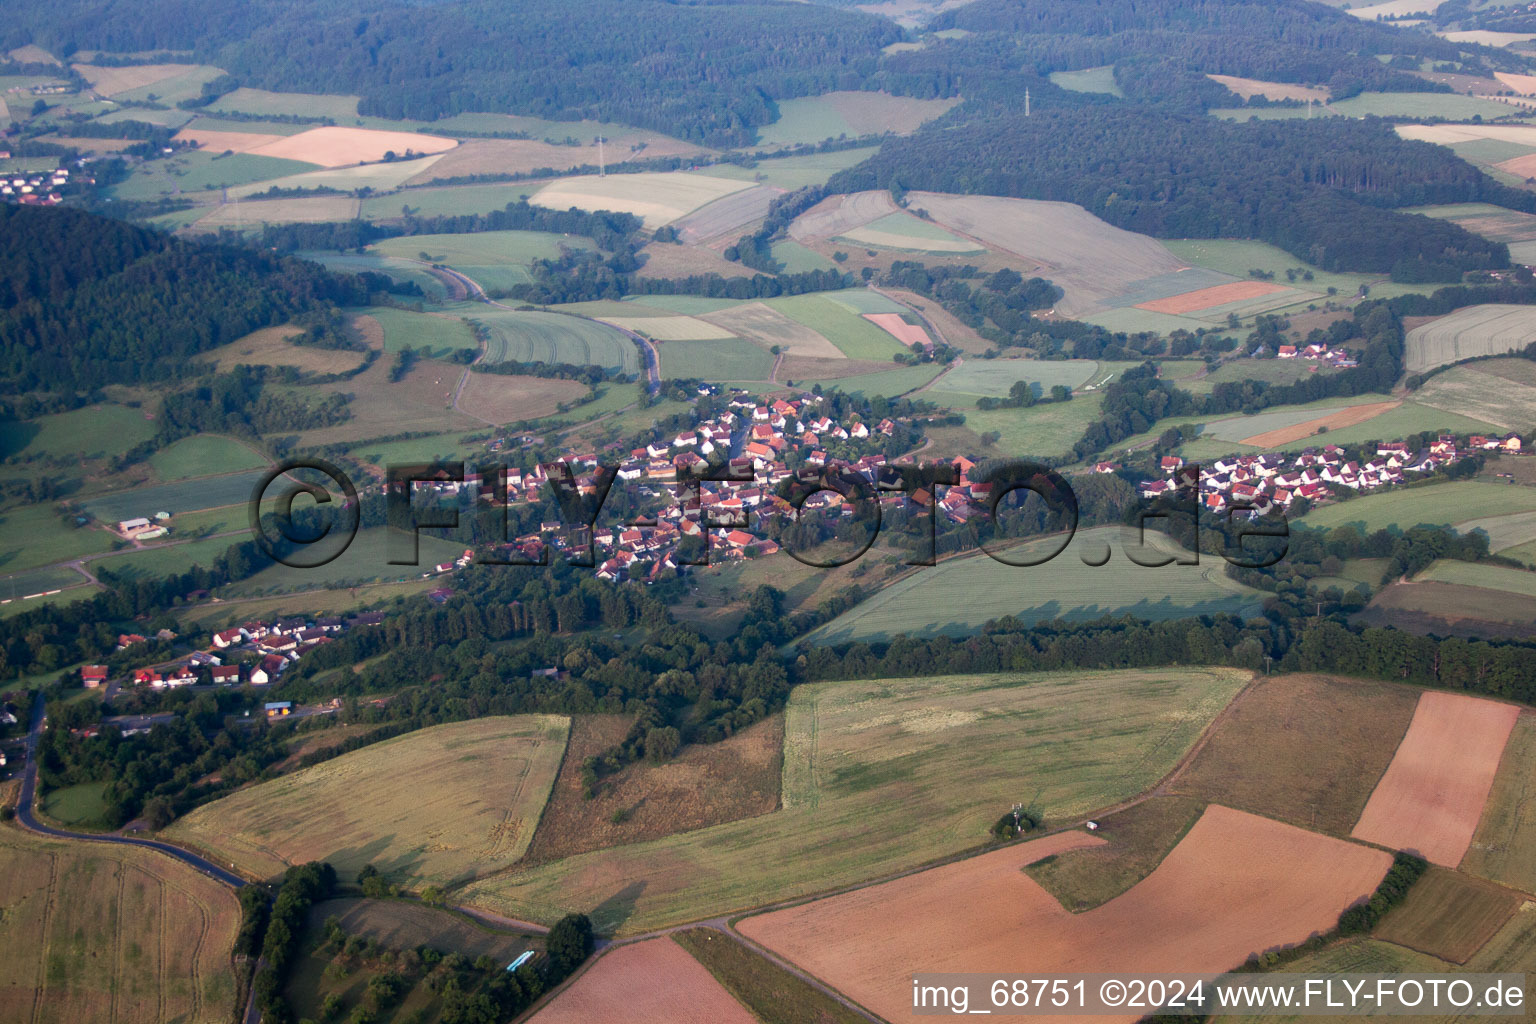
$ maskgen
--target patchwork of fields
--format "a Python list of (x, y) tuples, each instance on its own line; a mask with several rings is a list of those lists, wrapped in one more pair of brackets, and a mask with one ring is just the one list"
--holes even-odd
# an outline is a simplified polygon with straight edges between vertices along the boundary
[[(973, 676), (841, 682), (799, 686), (791, 694), (785, 730), (783, 809), (775, 813), (506, 873), (473, 883), (462, 892), (468, 902), (527, 919), (554, 919), (572, 905), (595, 907), (594, 926), (626, 933), (755, 906), (852, 883), (978, 846), (992, 820), (1014, 803), (1034, 801), (1051, 821), (1065, 820), (1140, 792), (1167, 773), (1247, 678), (1247, 673), (1218, 669), (1182, 669), (1177, 672), (1082, 672), (1061, 674)], [(901, 828), (871, 829), (870, 822), (901, 820)], [(1020, 728), (1028, 728), (1032, 742), (1019, 743)]]

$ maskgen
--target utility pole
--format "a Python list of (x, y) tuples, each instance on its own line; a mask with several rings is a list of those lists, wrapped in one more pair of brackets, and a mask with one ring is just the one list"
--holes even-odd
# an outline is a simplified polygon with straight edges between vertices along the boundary
[(600, 177), (605, 177), (605, 164), (604, 149), (605, 137), (599, 136), (597, 140), (599, 151)]
[(1030, 116), (1030, 91), (1028, 87), (1025, 88), (1025, 95), (1024, 112), (1026, 117)]

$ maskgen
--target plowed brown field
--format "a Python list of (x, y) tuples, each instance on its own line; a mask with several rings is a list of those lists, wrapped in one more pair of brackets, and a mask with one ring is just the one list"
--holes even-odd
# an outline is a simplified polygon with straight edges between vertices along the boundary
[(1198, 311), (1232, 302), (1242, 301), (1286, 290), (1285, 286), (1259, 281), (1238, 281), (1232, 283), (1203, 288), (1181, 294), (1137, 304), (1135, 308), (1170, 314), (1180, 314)]
[(1517, 706), (1456, 694), (1428, 691), (1421, 696), (1410, 728), (1351, 834), (1357, 838), (1411, 852), (1442, 866), (1457, 867), (1469, 847), (1497, 772), (1502, 753), (1520, 712)]
[[(910, 1010), (911, 974), (921, 972), (1216, 972), (1242, 963), (1250, 954), (1297, 943), (1333, 927), (1340, 912), (1372, 891), (1391, 863), (1389, 854), (1213, 804), (1153, 874), (1121, 896), (1089, 912), (1072, 916), (1021, 870), (1024, 865), (1098, 839), (1072, 832), (954, 863), (878, 885), (742, 921), (740, 931), (798, 964), (895, 1024), (923, 1021)], [(1139, 1013), (1111, 1019), (1136, 1020)]]
[(605, 954), (563, 992), (530, 1019), (530, 1024), (731, 1024), (757, 1024), (757, 1018), (734, 999), (705, 968), (669, 938), (661, 937), (619, 947)]
[(1319, 418), (1240, 439), (1239, 444), (1271, 448), (1297, 441), (1315, 434), (1322, 426), (1332, 430), (1357, 425), (1399, 406), (1400, 402), (1393, 401), (1352, 406)]

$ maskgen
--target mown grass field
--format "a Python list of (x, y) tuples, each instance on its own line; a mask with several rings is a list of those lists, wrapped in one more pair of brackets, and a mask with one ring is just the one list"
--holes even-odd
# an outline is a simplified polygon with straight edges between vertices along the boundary
[(427, 262), (447, 264), (464, 273), (485, 288), (493, 290), (506, 289), (529, 280), (525, 269), (534, 259), (557, 259), (563, 250), (589, 250), (594, 247), (591, 241), (582, 237), (531, 231), (495, 231), (465, 234), (424, 235), (387, 239), (369, 246), (369, 252), (391, 257), (414, 260), (427, 253)]
[(539, 361), (601, 366), (627, 373), (638, 373), (640, 369), (639, 353), (634, 342), (613, 327), (584, 318), (540, 311), (508, 311), (482, 308), (467, 314), (473, 320), (484, 325), (491, 333), (484, 361), (491, 364), (509, 361), (528, 362)]
[(177, 442), (151, 456), (149, 460), (150, 466), (161, 480), (170, 481), (260, 468), (268, 465), (268, 460), (248, 445), (232, 438), (216, 435), (197, 435)]
[(195, 1024), (224, 1024), (236, 1013), (234, 983), (229, 957), (241, 916), (233, 893), (219, 883), (159, 853), (131, 847), (48, 840), (8, 828), (0, 833), (0, 904), (5, 907), (6, 934), (14, 939), (0, 968), (0, 1019), (46, 1024), (109, 1020), (121, 1024), (159, 1024), (170, 1019)]
[(1524, 597), (1536, 599), (1536, 573), (1502, 566), (1478, 564), (1453, 560), (1442, 560), (1432, 564), (1417, 577), (1424, 580), (1484, 588)]
[[(1115, 526), (1080, 531), (1061, 554), (1039, 566), (1010, 566), (985, 555), (949, 559), (886, 587), (854, 608), (809, 634), (806, 639), (819, 646), (887, 640), (904, 633), (916, 637), (973, 635), (988, 620), (1013, 614), (1027, 624), (1059, 618), (1078, 622), (1121, 613), (1154, 620), (1254, 609), (1260, 600), (1259, 594), (1234, 582), (1213, 565), (1170, 565), (1154, 568), (1131, 563), (1124, 551), (1128, 538)], [(1050, 537), (1001, 553), (1012, 560), (1048, 557), (1066, 538)], [(1161, 535), (1148, 533), (1152, 550), (1139, 553), (1143, 561), (1182, 551)], [(1084, 558), (1099, 558), (1107, 547), (1112, 553), (1109, 563), (1096, 567), (1085, 564)]]
[(1287, 385), (1319, 375), (1326, 375), (1335, 372), (1312, 360), (1251, 359), (1245, 358), (1225, 363), (1201, 377), (1187, 381), (1182, 388), (1195, 393), (1209, 393), (1216, 384), (1257, 380), (1276, 385)]
[[(312, 589), (333, 589), (377, 582), (402, 582), (418, 580), (436, 564), (452, 560), (463, 553), (467, 545), (462, 539), (446, 539), (427, 530), (419, 534), (419, 565), (392, 564), (389, 560), (394, 553), (409, 558), (410, 550), (408, 539), (400, 548), (393, 547), (385, 527), (363, 528), (340, 556), (320, 567), (302, 568), (274, 564), (226, 588), (220, 596), (254, 597)], [(236, 537), (194, 542), (201, 547), (200, 560), (215, 557), (227, 544), (244, 538)], [(195, 545), (184, 545), (156, 552), (169, 557)], [(123, 558), (147, 559), (151, 553), (146, 552), (136, 556), (118, 556), (111, 561)]]
[(791, 693), (786, 722), (782, 811), (667, 838), (572, 857), (528, 870), (515, 870), (471, 884), (461, 894), (467, 902), (525, 919), (554, 920), (570, 906), (588, 906), (598, 930), (630, 933), (842, 886), (979, 846), (990, 824), (1015, 803), (1037, 804), (1049, 821), (1063, 821), (1142, 791), (1167, 773), (1247, 678), (1247, 673), (1217, 668), (1170, 671), (1017, 674), (839, 682), (800, 686)]
[(767, 300), (765, 304), (826, 338), (850, 359), (889, 362), (893, 354), (905, 351), (904, 347), (893, 337), (863, 318), (861, 314), (872, 310), (862, 309), (857, 313), (850, 310), (844, 292), (790, 296)]
[[(1332, 273), (1308, 264), (1282, 249), (1259, 241), (1227, 239), (1172, 239), (1162, 243), (1179, 258), (1190, 264), (1230, 274), (1240, 278), (1248, 278), (1250, 270), (1256, 269), (1274, 275), (1273, 282), (1325, 294), (1329, 287), (1335, 287), (1345, 297), (1354, 295), (1362, 284), (1369, 284), (1382, 279), (1383, 275)], [(1298, 271), (1295, 282), (1286, 277), (1287, 270)], [(1303, 280), (1302, 271), (1314, 274), (1311, 281)]]
[(892, 397), (903, 395), (925, 385), (936, 377), (941, 368), (929, 363), (916, 366), (874, 372), (847, 377), (810, 381), (795, 379), (795, 386), (809, 388), (819, 383), (824, 390), (835, 389), (851, 394)]
[[(15, 573), (110, 550), (115, 537), (99, 529), (75, 526), (73, 518), (67, 518), (59, 513), (54, 505), (46, 503), (11, 508), (0, 512), (0, 573)], [(22, 588), (15, 597), (36, 591)], [(14, 596), (7, 591), (3, 596)]]
[(658, 344), (662, 376), (666, 378), (700, 378), (711, 381), (767, 381), (773, 368), (776, 357), (751, 342), (738, 337), (696, 341), (669, 341)]
[(387, 740), (287, 776), (240, 791), (197, 809), (172, 825), (167, 836), (207, 849), (260, 875), (276, 875), (290, 865), (325, 859), (346, 877), (371, 864), (389, 876), (417, 884), (459, 881), (513, 863), (527, 847), (563, 755), (570, 720), (559, 716), (528, 715), (490, 717), (428, 728)]
[(1363, 523), (1368, 531), (1372, 531), (1396, 525), (1405, 529), (1418, 524), (1458, 524), (1493, 516), (1532, 511), (1536, 501), (1536, 493), (1518, 486), (1477, 481), (1458, 481), (1410, 488), (1395, 488), (1311, 510), (1300, 522), (1308, 526), (1330, 528), (1350, 523)]
[(248, 470), (192, 480), (185, 480), (110, 493), (82, 499), (79, 503), (82, 509), (100, 521), (112, 525), (129, 518), (153, 516), (162, 510), (173, 514), (243, 503), (250, 499), (254, 488), (264, 474), (262, 470)]
[(755, 181), (789, 190), (825, 183), (836, 172), (858, 164), (874, 154), (878, 147), (871, 146), (831, 152), (762, 160), (752, 167), (743, 167), (733, 164), (711, 165), (705, 173), (711, 176)]
[(10, 420), (0, 423), (0, 457), (20, 456), (24, 458), (38, 456), (73, 461), (117, 455), (155, 436), (155, 422), (141, 409), (107, 403), (40, 417), (29, 420)]
[(46, 817), (69, 828), (89, 831), (104, 830), (110, 827), (104, 816), (105, 810), (102, 799), (107, 782), (90, 782), (48, 791), (43, 798), (41, 808)]
[(1067, 360), (981, 359), (971, 358), (945, 373), (937, 388), (945, 393), (997, 397), (1007, 397), (1013, 384), (1020, 380), (1029, 381), (1037, 398), (1044, 394), (1048, 396), (1052, 386), (1059, 385), (1076, 388), (1093, 379), (1100, 364), (1092, 360)]
[(337, 271), (352, 273), (372, 272), (382, 274), (399, 283), (415, 283), (428, 297), (440, 300), (446, 296), (446, 290), (441, 282), (418, 263), (375, 254), (335, 253), (306, 251), (297, 255)]
[(281, 93), (242, 87), (222, 96), (207, 108), (211, 113), (234, 112), (261, 116), (282, 115), (308, 117), (328, 117), (342, 124), (350, 124), (357, 116), (358, 97), (301, 93)]
[(1445, 868), (1431, 867), (1430, 871), (1414, 886), (1406, 901), (1387, 915), (1376, 928), (1375, 936), (1456, 964), (1465, 964), (1516, 912), (1525, 898), (1511, 890)]
[[(253, 154), (233, 154), (228, 156), (203, 150), (189, 150), (177, 155), (139, 165), (128, 177), (110, 188), (110, 194), (119, 200), (146, 201), (181, 193), (202, 192), (257, 183), (316, 170), (316, 165), (303, 162)], [(218, 195), (210, 197), (217, 202)]]
[(1477, 832), (1460, 868), (1465, 872), (1536, 894), (1536, 715), (1526, 713), (1520, 717), (1508, 741)]
[(926, 121), (936, 117), (954, 105), (956, 100), (927, 100), (896, 96), (875, 92), (833, 92), (819, 96), (778, 101), (780, 118), (760, 130), (758, 144), (767, 147), (814, 143), (841, 136), (857, 137), (884, 133), (909, 134)]
[(1099, 393), (1077, 395), (1065, 403), (1044, 403), (1025, 409), (998, 409), (982, 411), (975, 409), (975, 396), (951, 394), (942, 390), (943, 380), (937, 387), (924, 392), (921, 397), (965, 413), (967, 430), (979, 435), (990, 432), (999, 433), (995, 448), (987, 453), (1019, 458), (1054, 457), (1069, 453), (1091, 423), (1097, 419), (1103, 398)]
[(388, 353), (410, 348), (440, 357), (457, 350), (478, 348), (478, 343), (468, 325), (461, 319), (453, 315), (417, 312), (377, 306), (367, 313), (382, 326), (384, 333), (384, 348)]

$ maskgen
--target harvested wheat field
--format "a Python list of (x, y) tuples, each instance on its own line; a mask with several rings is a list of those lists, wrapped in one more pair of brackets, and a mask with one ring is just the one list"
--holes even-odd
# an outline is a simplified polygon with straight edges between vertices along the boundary
[(1356, 838), (1415, 853), (1436, 864), (1455, 868), (1468, 850), (1495, 777), (1504, 748), (1520, 712), (1517, 706), (1461, 695), (1433, 691), (1422, 694), (1412, 722), (1394, 758), (1373, 793), (1352, 833)]
[(1358, 425), (1399, 406), (1399, 400), (1351, 406), (1330, 414), (1297, 424), (1254, 435), (1240, 440), (1239, 444), (1270, 448), (1278, 447), (1315, 435), (1322, 428), (1333, 430)]
[(269, 133), (198, 129), (194, 127), (180, 129), (173, 138), (175, 142), (194, 142), (201, 148), (210, 152), (219, 153), (227, 151), (238, 153), (248, 153), (270, 144), (276, 139), (281, 137)]
[(1536, 154), (1528, 154), (1499, 162), (1493, 166), (1510, 174), (1523, 178), (1528, 178), (1536, 175)]
[(907, 323), (899, 313), (866, 313), (863, 317), (881, 328), (907, 346), (931, 344), (931, 340), (923, 327)]
[(827, 338), (761, 302), (752, 302), (699, 316), (704, 320), (726, 330), (729, 334), (750, 340), (766, 348), (778, 345), (786, 356), (834, 359), (846, 358), (844, 353)]
[[(1065, 290), (1057, 311), (1072, 317), (1107, 309), (1115, 298), (1133, 290), (1138, 282), (1187, 270), (1187, 266), (1155, 239), (1111, 226), (1079, 206), (1068, 203), (981, 196), (962, 196), (925, 192), (909, 192), (909, 208), (926, 210), (933, 220), (944, 227), (1042, 266), (1040, 273)], [(1209, 277), (1195, 276), (1189, 282), (1211, 283)]]
[(363, 748), (315, 766), (237, 792), (191, 812), (168, 829), (167, 835), (262, 876), (276, 875), (290, 865), (325, 859), (346, 877), (370, 863), (387, 875), (416, 882), (448, 883), (513, 863), (526, 849), (560, 765), (570, 721), (562, 716), (525, 715), (492, 717), (427, 728)]
[(322, 126), (293, 135), (271, 138), (266, 145), (250, 151), (265, 156), (302, 161), (325, 167), (340, 167), (359, 163), (381, 161), (389, 151), (403, 157), (409, 150), (418, 155), (441, 153), (452, 149), (459, 144), (453, 139), (411, 132), (389, 131), (354, 127)]
[(839, 236), (898, 211), (888, 191), (867, 191), (851, 194), (830, 196), (793, 221), (788, 230), (790, 238), (803, 243)]
[(1272, 100), (1311, 100), (1326, 104), (1330, 97), (1330, 89), (1320, 86), (1308, 86), (1286, 83), (1280, 83), (1220, 74), (1207, 74), (1208, 78), (1222, 85), (1246, 100), (1255, 95), (1260, 95)]
[(647, 229), (653, 229), (674, 221), (721, 197), (755, 187), (752, 182), (682, 172), (648, 173), (603, 176), (589, 175), (560, 179), (546, 186), (529, 199), (533, 205), (560, 210), (573, 207), (588, 211), (609, 211), (633, 214), (642, 218)]
[(1504, 72), (1494, 72), (1494, 77), (1501, 83), (1520, 95), (1536, 95), (1536, 76)]
[(461, 143), (440, 161), (409, 180), (409, 184), (425, 184), (439, 179), (463, 176), (501, 174), (525, 174), (544, 169), (563, 171), (586, 164), (597, 164), (596, 147), (562, 146), (534, 140), (473, 139)]
[(603, 954), (549, 1004), (529, 1019), (529, 1024), (747, 1024), (758, 1024), (758, 1019), (733, 998), (707, 970), (670, 938), (660, 937), (614, 948)]
[(251, 228), (266, 223), (316, 223), (351, 220), (358, 216), (360, 202), (357, 198), (345, 195), (322, 195), (310, 197), (263, 200), (237, 201), (213, 207), (209, 213), (194, 223), (197, 230), (215, 230), (220, 227)]
[(1181, 294), (1137, 304), (1135, 308), (1170, 314), (1190, 313), (1229, 303), (1247, 300), (1289, 290), (1285, 286), (1261, 281), (1239, 281), (1231, 283), (1202, 288)]
[(581, 381), (470, 372), (459, 395), (457, 407), (461, 412), (493, 424), (503, 424), (542, 418), (559, 412), (562, 404), (575, 401), (588, 393), (589, 388)]
[[(363, 352), (345, 349), (331, 349), (292, 344), (290, 338), (302, 337), (303, 329), (292, 325), (260, 329), (235, 341), (211, 350), (197, 357), (196, 362), (213, 362), (218, 373), (228, 372), (238, 365), (259, 366), (295, 366), (303, 372), (326, 375), (348, 372), (360, 365), (366, 356)], [(350, 328), (360, 340), (369, 341), (366, 324), (377, 325), (372, 317), (357, 317)]]
[(632, 721), (628, 716), (586, 715), (574, 719), (566, 757), (523, 864), (546, 863), (583, 852), (638, 842), (770, 813), (779, 808), (784, 730), (784, 715), (774, 715), (716, 743), (687, 745), (668, 763), (635, 762), (604, 780), (590, 799), (585, 795), (582, 771), (584, 761), (622, 742)]
[(180, 64), (153, 64), (110, 67), (85, 64), (72, 64), (71, 68), (85, 78), (94, 91), (104, 96), (112, 96), (148, 86), (198, 69), (200, 65)]
[(134, 847), (53, 841), (7, 829), (0, 837), (0, 912), (9, 941), (8, 953), (0, 970), (0, 1020), (68, 1024), (82, 1021), (151, 1024), (172, 1020), (193, 1024), (228, 1021), (235, 1012), (235, 992), (229, 957), (241, 915), (234, 894), (221, 884), (157, 852)]
[[(738, 929), (892, 1022), (920, 1022), (910, 1009), (910, 975), (922, 972), (1217, 972), (1240, 964), (1255, 953), (1295, 944), (1333, 927), (1340, 912), (1372, 891), (1392, 863), (1389, 854), (1213, 804), (1151, 875), (1122, 895), (1093, 910), (1073, 916), (1021, 870), (1025, 865), (1102, 840), (1080, 833), (1064, 833), (741, 922)], [(1113, 1019), (1137, 1020), (1140, 1013)]]

